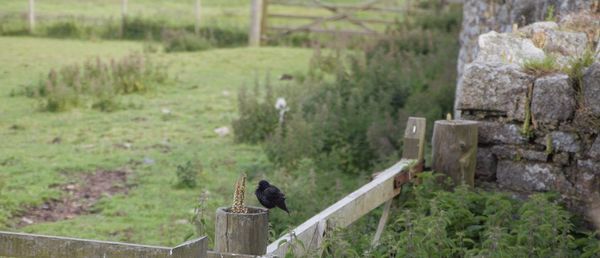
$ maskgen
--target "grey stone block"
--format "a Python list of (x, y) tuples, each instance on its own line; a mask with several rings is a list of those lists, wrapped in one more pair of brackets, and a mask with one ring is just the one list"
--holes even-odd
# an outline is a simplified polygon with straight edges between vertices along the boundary
[(589, 157), (594, 160), (600, 160), (600, 136), (597, 136), (588, 153)]
[(546, 163), (531, 163), (525, 162), (505, 161), (507, 160), (498, 162), (497, 175), (497, 180), (500, 185), (506, 188), (519, 191), (533, 192), (534, 191), (546, 191), (560, 189), (561, 185), (567, 182), (559, 167)]
[(506, 115), (509, 119), (514, 120), (523, 121), (525, 116), (525, 107), (528, 88), (533, 81), (533, 77), (521, 71), (520, 67), (516, 65), (510, 65), (495, 63), (484, 63), (474, 62), (467, 67), (462, 78), (459, 83), (460, 94), (457, 95), (457, 110), (474, 110), (481, 111), (500, 112)]
[(595, 116), (600, 116), (600, 62), (596, 62), (590, 66), (584, 74), (583, 79), (583, 89), (585, 105)]
[(545, 152), (525, 149), (521, 147), (502, 145), (496, 145), (491, 148), (492, 153), (496, 155), (498, 158), (516, 161), (523, 160), (545, 162), (548, 160), (548, 156)]
[(553, 160), (554, 162), (561, 165), (569, 165), (569, 155), (566, 153), (556, 153), (555, 155), (554, 153)]
[(490, 148), (477, 148), (477, 157), (475, 177), (479, 180), (490, 181), (495, 179), (496, 175), (497, 157), (491, 152)]
[(581, 193), (586, 197), (593, 193), (600, 191), (600, 162), (589, 160), (577, 160), (577, 176), (575, 184), (577, 185), (577, 190)]
[(535, 81), (531, 105), (531, 111), (533, 116), (538, 123), (544, 123), (556, 125), (559, 122), (565, 121), (573, 117), (576, 107), (575, 92), (569, 81), (569, 77), (564, 74), (558, 74), (540, 78)]
[(523, 65), (524, 62), (528, 60), (540, 60), (544, 59), (545, 55), (544, 51), (533, 44), (532, 40), (516, 36), (510, 33), (498, 33), (494, 31), (490, 31), (479, 36), (478, 41), (479, 52), (475, 61), (478, 62), (482, 62), (501, 63)]
[[(577, 134), (557, 131), (558, 132), (553, 132), (548, 135), (552, 140), (552, 147), (555, 152), (558, 151), (577, 153), (581, 151), (581, 142)], [(546, 145), (546, 137), (539, 137), (535, 142), (542, 145)]]
[(512, 124), (505, 124), (493, 122), (479, 122), (479, 126), (478, 131), (479, 137), (478, 139), (479, 143), (488, 144), (496, 143), (513, 144), (521, 144), (526, 143), (527, 139), (521, 135), (520, 128), (519, 126)]

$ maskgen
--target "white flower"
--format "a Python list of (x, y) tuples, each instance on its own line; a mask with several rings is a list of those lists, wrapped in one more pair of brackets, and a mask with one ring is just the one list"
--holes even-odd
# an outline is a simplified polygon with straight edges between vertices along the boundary
[(278, 98), (277, 98), (275, 105), (275, 108), (278, 110), (282, 110), (286, 109), (287, 105), (286, 100), (282, 97)]

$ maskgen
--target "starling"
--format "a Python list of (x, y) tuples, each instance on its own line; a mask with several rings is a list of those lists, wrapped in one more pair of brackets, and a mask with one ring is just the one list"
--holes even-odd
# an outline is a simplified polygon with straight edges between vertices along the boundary
[(255, 194), (260, 203), (265, 207), (269, 209), (276, 207), (278, 207), (285, 211), (289, 214), (288, 210), (285, 203), (285, 196), (276, 186), (270, 185), (268, 181), (264, 180), (261, 180), (258, 185), (257, 190), (256, 188)]

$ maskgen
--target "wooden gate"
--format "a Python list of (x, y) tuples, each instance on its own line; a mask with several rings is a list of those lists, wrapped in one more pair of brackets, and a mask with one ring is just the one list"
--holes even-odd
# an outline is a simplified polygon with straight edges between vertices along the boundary
[[(251, 22), (251, 45), (257, 45), (257, 41), (274, 40), (290, 34), (299, 32), (349, 36), (376, 36), (382, 34), (388, 26), (393, 24), (402, 18), (402, 14), (410, 9), (411, 0), (370, 0), (353, 4), (334, 4), (316, 0), (309, 1), (293, 0), (254, 0), (252, 11), (252, 19), (261, 19)], [(256, 39), (253, 44), (252, 38)]]

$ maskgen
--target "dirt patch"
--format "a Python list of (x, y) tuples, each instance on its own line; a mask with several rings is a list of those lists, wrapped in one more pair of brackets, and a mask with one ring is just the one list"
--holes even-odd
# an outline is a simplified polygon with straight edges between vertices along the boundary
[(112, 196), (116, 194), (127, 194), (132, 185), (127, 184), (127, 178), (129, 171), (124, 169), (112, 171), (102, 170), (91, 173), (79, 175), (77, 179), (69, 183), (50, 187), (58, 188), (64, 192), (60, 198), (49, 200), (39, 206), (30, 208), (20, 215), (20, 219), (17, 223), (18, 227), (29, 225), (34, 223), (58, 221), (73, 218), (77, 216), (94, 213), (93, 207), (100, 198)]

